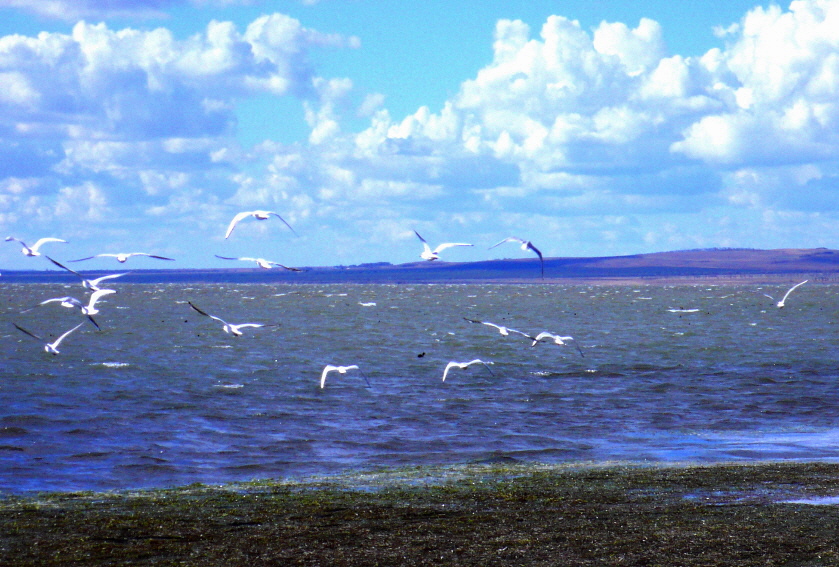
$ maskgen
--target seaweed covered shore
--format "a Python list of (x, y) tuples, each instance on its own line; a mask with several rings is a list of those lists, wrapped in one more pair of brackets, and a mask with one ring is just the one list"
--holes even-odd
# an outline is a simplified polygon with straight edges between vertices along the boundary
[(697, 466), (648, 466), (632, 465), (540, 467), (498, 464), (442, 469), (428, 468), (373, 472), (301, 483), (263, 481), (221, 486), (193, 485), (174, 489), (104, 493), (66, 493), (0, 497), (0, 565), (21, 565), (415, 565), (839, 565), (839, 506), (830, 504), (839, 493), (839, 463), (762, 463)]

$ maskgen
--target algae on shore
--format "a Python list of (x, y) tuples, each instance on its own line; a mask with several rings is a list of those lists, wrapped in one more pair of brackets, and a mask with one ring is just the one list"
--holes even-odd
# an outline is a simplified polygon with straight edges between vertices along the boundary
[(132, 492), (52, 494), (0, 499), (0, 562), (4, 565), (112, 565), (116, 564), (261, 565), (759, 565), (839, 565), (839, 507), (790, 502), (839, 495), (839, 463), (764, 463), (747, 465), (661, 466), (524, 467), (492, 465), (453, 470), (382, 471), (354, 477), (351, 482), (331, 478), (315, 483), (259, 482), (213, 487), (198, 484), (176, 489)]

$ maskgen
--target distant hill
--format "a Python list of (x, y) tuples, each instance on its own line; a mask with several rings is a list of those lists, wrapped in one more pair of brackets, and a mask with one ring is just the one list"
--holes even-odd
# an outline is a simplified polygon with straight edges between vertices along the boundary
[[(722, 278), (727, 279), (750, 278), (784, 279), (800, 275), (827, 280), (839, 279), (839, 251), (825, 248), (764, 250), (746, 249), (713, 249), (677, 251), (621, 256), (577, 258), (544, 258), (545, 280), (651, 280), (673, 278)], [(300, 272), (290, 272), (279, 269), (266, 270), (255, 268), (189, 270), (136, 270), (119, 281), (126, 282), (238, 282), (267, 283), (271, 282), (304, 283), (399, 283), (491, 281), (541, 282), (538, 258), (519, 258), (462, 263), (424, 261), (395, 265), (384, 262), (347, 266), (309, 267)], [(3, 271), (0, 283), (78, 281), (77, 276), (57, 270), (40, 271)], [(96, 270), (85, 273), (96, 274), (109, 273), (113, 270)]]

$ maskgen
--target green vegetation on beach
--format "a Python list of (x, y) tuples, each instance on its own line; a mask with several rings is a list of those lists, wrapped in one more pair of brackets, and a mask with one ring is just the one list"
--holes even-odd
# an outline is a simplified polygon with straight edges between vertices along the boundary
[(0, 563), (6, 565), (113, 565), (117, 564), (252, 565), (746, 565), (839, 565), (839, 506), (789, 502), (839, 495), (839, 465), (820, 463), (774, 463), (753, 465), (552, 467), (486, 465), (461, 468), (384, 471), (307, 483), (265, 481), (216, 487), (196, 485), (174, 489), (134, 492), (53, 494), (0, 499)]

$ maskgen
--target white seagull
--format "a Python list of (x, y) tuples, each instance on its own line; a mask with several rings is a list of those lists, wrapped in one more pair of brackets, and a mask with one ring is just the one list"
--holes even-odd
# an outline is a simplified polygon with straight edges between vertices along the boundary
[(128, 274), (129, 272), (124, 273), (107, 275), (94, 279), (87, 279), (81, 274), (65, 266), (48, 256), (46, 256), (50, 261), (59, 267), (74, 274), (80, 278), (84, 287), (93, 291), (99, 291), (100, 289), (99, 284), (103, 281), (110, 279), (117, 278)]
[(78, 262), (100, 257), (115, 257), (119, 263), (125, 263), (128, 258), (135, 256), (143, 256), (163, 260), (174, 261), (174, 259), (142, 252), (135, 252), (133, 253), (103, 253), (92, 256), (74, 260), (70, 260), (67, 262)]
[(298, 268), (290, 267), (284, 265), (276, 262), (266, 260), (261, 258), (241, 257), (226, 257), (218, 255), (215, 255), (217, 258), (227, 260), (250, 261), (254, 262), (261, 268), (266, 269), (270, 269), (274, 266), (280, 267), (286, 270), (297, 272), (301, 272), (302, 270)]
[[(805, 280), (793, 286), (787, 291), (781, 300), (777, 302), (776, 307), (780, 309), (785, 306), (785, 302), (788, 297), (795, 289), (804, 284), (810, 280)], [(774, 297), (767, 294), (763, 294), (768, 297), (774, 301)]]
[(419, 238), (423, 245), (424, 249), (420, 256), (423, 260), (433, 261), (439, 259), (439, 253), (444, 250), (451, 247), (466, 246), (473, 246), (472, 244), (464, 243), (442, 243), (432, 250), (431, 248), (422, 236), (414, 229), (415, 234)]
[(362, 375), (367, 383), (370, 387), (370, 383), (366, 376), (357, 365), (339, 366), (330, 365), (326, 365), (323, 370), (321, 375), (320, 384), (320, 388), (323, 389), (325, 385), (326, 378), (328, 373), (332, 371), (336, 371), (341, 374), (345, 374), (349, 370), (355, 369), (359, 371)]
[(76, 298), (69, 296), (58, 298), (52, 298), (41, 302), (40, 305), (56, 302), (60, 302), (61, 306), (67, 308), (78, 308), (83, 315), (87, 316), (97, 329), (101, 329), (92, 316), (98, 314), (99, 310), (95, 306), (97, 302), (102, 296), (116, 293), (115, 290), (105, 289), (100, 289), (91, 294), (87, 306)]
[(475, 359), (468, 362), (457, 362), (453, 361), (449, 362), (445, 368), (442, 380), (444, 382), (450, 369), (456, 367), (460, 369), (464, 369), (474, 364), (483, 364), (490, 373), (493, 374), (491, 370), (488, 365), (494, 363), (490, 362), (485, 362), (479, 359)]
[(39, 248), (44, 244), (48, 242), (59, 242), (66, 243), (67, 241), (62, 239), (49, 237), (39, 239), (34, 245), (30, 247), (23, 241), (17, 238), (9, 236), (4, 240), (9, 241), (16, 241), (22, 245), (22, 249), (21, 252), (26, 256), (34, 257), (35, 256), (40, 256)]
[(542, 253), (529, 241), (516, 237), (508, 237), (494, 245), (489, 248), (490, 249), (494, 248), (499, 245), (508, 242), (514, 242), (521, 243), (521, 250), (530, 250), (537, 254), (540, 260), (541, 270), (541, 276), (544, 277), (544, 262)]
[(489, 322), (474, 320), (468, 318), (464, 318), (467, 322), (478, 324), (482, 324), (487, 326), (492, 327), (498, 330), (502, 336), (507, 336), (511, 333), (515, 333), (535, 341), (535, 338), (523, 332), (503, 326), (502, 326)]
[(567, 341), (573, 342), (582, 358), (585, 357), (577, 341), (571, 336), (562, 336), (546, 332), (541, 332), (534, 338), (531, 347), (535, 347), (540, 342), (546, 339), (550, 339), (557, 345), (565, 345)]
[(225, 234), (225, 240), (229, 237), (236, 225), (242, 220), (250, 216), (258, 220), (267, 220), (271, 216), (275, 216), (281, 220), (295, 235), (297, 234), (291, 226), (277, 213), (272, 211), (257, 210), (255, 211), (247, 211), (236, 214), (230, 223)]
[(240, 324), (231, 324), (218, 317), (209, 314), (200, 309), (190, 302), (187, 303), (200, 314), (222, 323), (224, 331), (237, 337), (243, 335), (240, 329), (245, 328), (257, 328), (267, 326), (263, 324), (248, 323)]
[[(45, 344), (44, 347), (45, 352), (55, 355), (59, 354), (58, 347), (63, 340), (70, 334), (83, 325), (81, 322), (80, 324), (69, 330), (57, 338), (54, 342)], [(40, 341), (45, 340), (40, 337), (14, 323), (15, 327), (22, 332)]]

